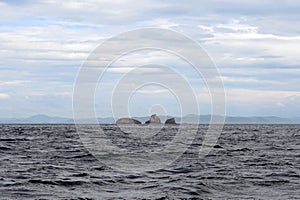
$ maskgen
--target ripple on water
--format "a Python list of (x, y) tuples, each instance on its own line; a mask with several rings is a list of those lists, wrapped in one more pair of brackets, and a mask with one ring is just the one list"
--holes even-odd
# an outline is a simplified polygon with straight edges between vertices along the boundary
[[(280, 196), (286, 199), (300, 199), (299, 189), (300, 175), (299, 148), (300, 125), (226, 125), (217, 144), (213, 148), (209, 155), (203, 158), (197, 156), (207, 129), (207, 125), (200, 125), (197, 136), (190, 148), (180, 159), (172, 163), (164, 169), (149, 172), (129, 173), (114, 170), (94, 158), (84, 147), (73, 125), (1, 125), (0, 130), (0, 191), (2, 199), (161, 199), (184, 199), (188, 198), (201, 199), (273, 199)], [(162, 133), (155, 137), (153, 145), (148, 141), (132, 139), (126, 140), (128, 136), (123, 134), (115, 125), (105, 125), (104, 129), (115, 144), (122, 148), (135, 149), (140, 148), (152, 148), (151, 150), (163, 149), (164, 145), (172, 141), (173, 134), (176, 130), (172, 127), (165, 127)], [(98, 126), (86, 125), (87, 132)], [(189, 127), (194, 130), (194, 126)]]

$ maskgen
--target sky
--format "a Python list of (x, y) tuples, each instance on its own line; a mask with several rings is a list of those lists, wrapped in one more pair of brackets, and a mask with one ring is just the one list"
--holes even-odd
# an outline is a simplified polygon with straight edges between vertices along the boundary
[[(133, 1), (129, 0), (119, 1), (97, 1), (87, 0), (83, 1), (27, 0), (0, 0), (0, 118), (15, 117), (26, 117), (38, 114), (46, 114), (52, 116), (72, 117), (72, 100), (74, 85), (79, 69), (92, 51), (103, 42), (116, 35), (135, 29), (153, 27), (168, 29), (181, 33), (197, 42), (208, 54), (216, 65), (223, 81), (226, 97), (226, 114), (233, 116), (263, 116), (300, 117), (300, 58), (299, 54), (300, 44), (300, 2), (296, 0), (277, 1), (265, 0), (237, 1), (233, 0), (187, 1), (161, 1), (155, 0)], [(139, 80), (148, 75), (171, 80), (173, 75), (157, 65), (169, 66), (183, 76), (192, 85), (201, 114), (211, 114), (211, 105), (209, 92), (202, 77), (197, 75), (189, 65), (181, 59), (166, 52), (152, 51), (141, 51), (125, 55), (115, 62), (103, 77), (95, 91), (95, 105), (97, 116), (102, 117), (112, 116), (111, 101), (113, 90), (123, 77), (130, 72)], [(180, 104), (168, 89), (157, 85), (147, 85), (136, 90), (128, 103), (131, 116), (144, 116), (154, 112), (180, 115)], [(174, 80), (174, 86), (184, 93), (185, 88)], [(141, 65), (142, 68), (132, 71)]]

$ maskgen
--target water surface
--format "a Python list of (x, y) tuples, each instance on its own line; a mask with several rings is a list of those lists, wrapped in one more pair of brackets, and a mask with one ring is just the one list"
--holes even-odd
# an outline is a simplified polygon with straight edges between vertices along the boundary
[[(206, 158), (199, 158), (198, 153), (207, 125), (200, 125), (197, 136), (190, 148), (176, 161), (164, 169), (150, 172), (135, 173), (121, 172), (106, 166), (90, 154), (83, 145), (77, 133), (74, 125), (0, 125), (0, 199), (7, 199), (184, 199), (188, 198), (197, 199), (300, 199), (300, 125), (226, 125), (217, 144)], [(161, 148), (176, 134), (176, 127), (165, 127), (150, 143), (146, 140), (130, 139), (114, 125), (102, 125), (108, 138), (117, 145), (131, 150)], [(92, 128), (90, 124), (86, 126), (87, 130)]]

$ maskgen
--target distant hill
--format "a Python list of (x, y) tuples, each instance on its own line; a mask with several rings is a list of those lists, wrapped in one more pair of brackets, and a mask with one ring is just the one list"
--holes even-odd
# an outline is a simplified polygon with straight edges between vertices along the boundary
[(45, 124), (50, 123), (48, 124), (56, 123), (54, 124), (61, 123), (74, 123), (72, 119), (68, 118), (60, 117), (52, 117), (45, 115), (36, 115), (26, 118), (4, 118), (0, 119), (0, 123), (14, 123), (12, 124), (20, 123), (37, 124)]
[[(227, 124), (300, 124), (300, 117), (290, 118), (283, 118), (274, 116), (262, 117), (255, 116), (251, 117), (227, 116), (225, 122)], [(73, 118), (57, 117), (56, 116), (52, 117), (47, 115), (36, 115), (26, 118), (0, 118), (0, 123), (3, 124), (73, 124), (74, 122)], [(175, 117), (176, 121), (180, 122), (182, 118), (182, 122), (194, 124), (198, 122), (198, 118), (199, 116), (191, 114), (192, 115), (187, 115), (181, 118), (179, 117)], [(110, 117), (104, 118), (98, 118), (99, 123), (108, 124), (114, 124), (115, 122), (114, 118)], [(200, 124), (210, 124), (211, 115), (200, 115)], [(132, 117), (138, 120), (143, 123), (150, 118), (148, 117)], [(159, 116), (162, 121), (164, 121), (172, 116)], [(88, 123), (92, 121), (88, 119), (81, 119), (80, 122), (83, 123)], [(221, 118), (221, 116), (214, 116), (218, 118)]]

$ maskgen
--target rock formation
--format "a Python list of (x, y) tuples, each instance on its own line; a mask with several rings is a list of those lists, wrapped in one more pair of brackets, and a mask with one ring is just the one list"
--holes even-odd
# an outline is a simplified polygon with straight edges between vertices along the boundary
[(176, 124), (175, 118), (170, 118), (166, 120), (165, 123), (166, 124)]
[(161, 122), (160, 118), (155, 114), (151, 115), (151, 116), (149, 120), (145, 122), (146, 124), (153, 123), (160, 124)]
[(129, 118), (121, 118), (117, 120), (116, 123), (117, 124), (141, 124), (141, 122), (135, 119)]

